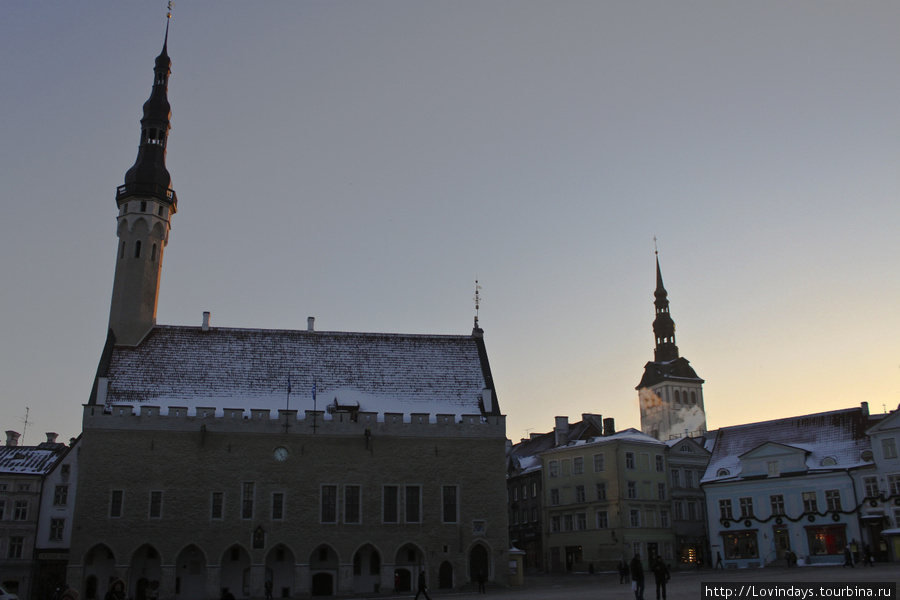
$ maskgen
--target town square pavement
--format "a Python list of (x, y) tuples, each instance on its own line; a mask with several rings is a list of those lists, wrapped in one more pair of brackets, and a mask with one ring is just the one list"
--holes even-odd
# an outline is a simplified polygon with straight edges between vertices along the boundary
[[(865, 568), (859, 565), (852, 569), (839, 566), (815, 566), (791, 568), (777, 567), (750, 569), (683, 571), (673, 571), (667, 589), (667, 600), (704, 600), (701, 595), (701, 583), (752, 583), (758, 586), (768, 583), (788, 584), (797, 583), (841, 583), (845, 584), (886, 582), (896, 585), (900, 582), (900, 563), (878, 563), (875, 567)], [(619, 584), (618, 575), (613, 573), (601, 573), (593, 575), (583, 574), (526, 576), (524, 586), (496, 587), (488, 585), (486, 594), (478, 594), (474, 591), (453, 591), (429, 590), (430, 598), (457, 598), (517, 600), (636, 600), (629, 584)], [(654, 580), (651, 573), (646, 580), (644, 600), (656, 600)], [(846, 600), (846, 595), (842, 597), (831, 597), (823, 600)], [(403, 594), (395, 598), (413, 598), (415, 594)], [(863, 600), (858, 596), (851, 596), (848, 600)], [(709, 600), (726, 600), (722, 598), (709, 597)], [(757, 597), (745, 600), (769, 600)], [(782, 600), (801, 600), (798, 598), (785, 598)], [(734, 596), (730, 600), (740, 600)]]

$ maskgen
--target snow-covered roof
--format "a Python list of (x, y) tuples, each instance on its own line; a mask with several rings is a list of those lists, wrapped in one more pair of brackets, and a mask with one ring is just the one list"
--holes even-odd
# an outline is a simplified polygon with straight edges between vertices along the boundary
[(50, 471), (61, 451), (65, 446), (61, 444), (54, 444), (48, 447), (20, 446), (0, 446), (0, 473), (10, 474), (42, 475)]
[(594, 437), (583, 440), (578, 440), (572, 441), (562, 446), (548, 450), (547, 453), (563, 450), (578, 446), (596, 446), (611, 443), (618, 441), (623, 442), (634, 442), (654, 445), (665, 446), (665, 443), (656, 439), (633, 428), (629, 428), (608, 436), (602, 436)]
[[(739, 478), (741, 473), (741, 456), (765, 444), (772, 443), (793, 447), (806, 452), (806, 466), (810, 471), (844, 469), (865, 464), (861, 457), (862, 451), (871, 449), (870, 441), (865, 432), (869, 420), (860, 407), (722, 428), (718, 430), (712, 455), (703, 480), (705, 482)], [(834, 458), (834, 464), (822, 465), (823, 459)], [(726, 470), (728, 475), (717, 475)]]
[[(114, 346), (106, 370), (100, 374), (108, 378), (106, 405), (145, 404), (163, 407), (188, 407), (189, 414), (195, 407), (271, 409), (275, 418), (279, 409), (313, 410), (312, 390), (315, 384), (318, 411), (333, 403), (356, 406), (362, 411), (445, 414), (500, 414), (483, 341), (480, 337), (217, 328), (204, 331), (198, 327), (156, 326), (137, 347)], [(290, 405), (288, 401), (289, 376), (291, 385)]]

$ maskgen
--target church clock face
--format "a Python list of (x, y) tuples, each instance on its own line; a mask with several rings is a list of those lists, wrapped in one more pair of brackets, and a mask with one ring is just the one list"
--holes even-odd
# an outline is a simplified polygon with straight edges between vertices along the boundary
[(274, 450), (273, 455), (275, 459), (280, 462), (285, 461), (288, 457), (289, 453), (287, 449), (283, 447), (279, 447)]

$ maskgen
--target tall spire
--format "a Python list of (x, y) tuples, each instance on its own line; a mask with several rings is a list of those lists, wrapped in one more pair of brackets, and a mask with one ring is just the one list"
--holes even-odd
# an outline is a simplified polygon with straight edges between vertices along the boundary
[(156, 199), (170, 206), (173, 213), (176, 209), (177, 197), (171, 186), (171, 177), (165, 165), (167, 139), (170, 127), (171, 110), (167, 97), (168, 78), (171, 72), (171, 61), (167, 53), (167, 42), (169, 23), (168, 14), (164, 42), (161, 52), (155, 61), (154, 72), (154, 80), (150, 97), (143, 105), (143, 117), (141, 121), (141, 134), (138, 155), (134, 164), (126, 173), (124, 184), (117, 189), (116, 201), (120, 205), (130, 197), (135, 196)]
[(678, 358), (679, 354), (675, 339), (675, 324), (669, 313), (669, 302), (667, 298), (667, 292), (664, 286), (660, 268), (657, 249), (656, 253), (656, 289), (654, 293), (655, 299), (656, 315), (653, 325), (656, 344), (654, 357), (656, 362), (667, 362)]

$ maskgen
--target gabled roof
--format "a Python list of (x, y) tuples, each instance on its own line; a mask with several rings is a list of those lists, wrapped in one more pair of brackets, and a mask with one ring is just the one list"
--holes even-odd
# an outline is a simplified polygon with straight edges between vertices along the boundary
[[(742, 455), (767, 444), (774, 443), (792, 447), (806, 452), (806, 466), (811, 471), (825, 471), (850, 468), (867, 464), (859, 457), (863, 451), (871, 449), (870, 441), (865, 432), (868, 424), (868, 415), (859, 407), (722, 428), (718, 430), (712, 455), (703, 482), (740, 478)], [(834, 458), (835, 465), (822, 466), (822, 460), (828, 457)], [(722, 468), (729, 472), (728, 476), (717, 476)]]
[[(156, 326), (138, 346), (114, 346), (103, 376), (109, 379), (106, 404), (147, 404), (157, 406), (201, 407), (230, 408), (267, 408), (274, 412), (287, 406), (289, 376), (292, 389), (289, 409), (313, 410), (312, 390), (315, 384), (318, 410), (336, 401), (342, 405), (357, 405), (362, 411), (445, 414), (500, 414), (495, 393), (484, 394), (484, 389), (494, 389), (483, 341), (480, 337), (217, 328), (204, 331), (200, 327)], [(485, 395), (489, 396), (487, 410), (482, 410)]]
[(898, 409), (890, 412), (889, 414), (885, 415), (876, 423), (867, 430), (867, 434), (878, 433), (882, 431), (894, 429), (900, 429), (900, 406)]
[[(534, 434), (528, 439), (522, 441), (512, 447), (508, 454), (510, 458), (520, 458), (534, 456), (555, 447), (556, 431), (540, 434)], [(602, 416), (594, 414), (584, 414), (582, 420), (569, 426), (564, 438), (563, 445), (571, 442), (601, 435), (603, 429)]]
[(0, 473), (10, 474), (43, 475), (50, 471), (58, 458), (66, 447), (64, 444), (42, 444), (38, 446), (0, 446)]

